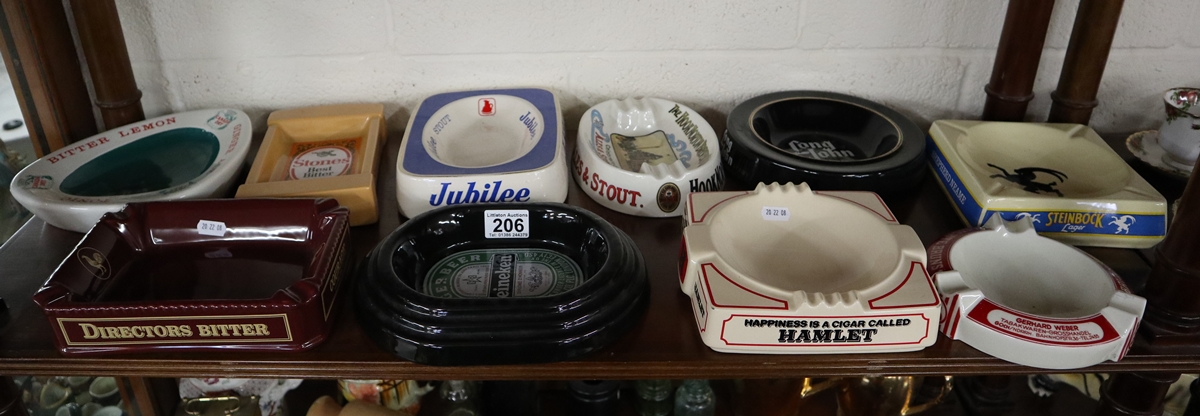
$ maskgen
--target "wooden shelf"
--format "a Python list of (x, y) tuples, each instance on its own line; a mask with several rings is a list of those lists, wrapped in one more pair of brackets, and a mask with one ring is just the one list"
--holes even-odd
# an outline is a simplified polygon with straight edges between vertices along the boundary
[[(358, 323), (348, 297), (343, 297), (334, 331), (325, 343), (305, 353), (200, 352), (188, 351), (67, 358), (56, 351), (50, 325), (30, 297), (83, 236), (58, 229), (34, 218), (0, 249), (0, 295), (8, 302), (9, 312), (0, 322), (0, 373), (15, 375), (93, 375), (169, 377), (262, 377), (368, 379), (516, 379), (529, 380), (681, 378), (767, 378), (858, 375), (1025, 374), (1049, 371), (1016, 365), (988, 356), (962, 343), (941, 338), (934, 346), (919, 352), (882, 354), (820, 355), (748, 355), (714, 353), (700, 342), (687, 298), (678, 289), (676, 267), (681, 228), (680, 219), (649, 219), (622, 215), (598, 206), (572, 184), (568, 201), (599, 214), (631, 235), (647, 260), (652, 285), (651, 306), (644, 320), (617, 344), (576, 361), (534, 365), (463, 367), (435, 367), (415, 364), (397, 358), (369, 341)], [(915, 196), (884, 198), (903, 223), (913, 226), (926, 244), (962, 225), (938, 185), (927, 175)], [(378, 188), (381, 217), (379, 224), (352, 228), (351, 243), (355, 260), (362, 259), (369, 249), (401, 223), (394, 195), (394, 167), (400, 134), (394, 134), (384, 153)], [(1119, 363), (1106, 363), (1081, 371), (1094, 372), (1153, 371), (1200, 372), (1200, 355), (1150, 355), (1134, 351)], [(1090, 252), (1114, 268), (1132, 287), (1139, 288), (1149, 269), (1143, 253), (1133, 250), (1087, 248)]]

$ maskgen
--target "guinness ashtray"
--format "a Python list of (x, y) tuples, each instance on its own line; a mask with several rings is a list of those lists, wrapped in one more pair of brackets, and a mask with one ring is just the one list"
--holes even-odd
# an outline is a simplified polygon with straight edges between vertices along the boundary
[(930, 166), (967, 225), (979, 226), (994, 213), (1009, 221), (1028, 217), (1039, 234), (1071, 244), (1109, 247), (1148, 248), (1161, 241), (1166, 231), (1166, 201), (1090, 128), (1077, 124), (1064, 124), (939, 120), (930, 127)]
[(919, 182), (923, 169), (925, 143), (922, 131), (909, 119), (889, 107), (864, 99), (837, 93), (813, 91), (789, 91), (762, 95), (739, 104), (728, 116), (726, 135), (722, 138), (726, 167), (729, 174), (749, 184), (780, 182), (807, 183), (817, 190), (863, 190), (877, 192), (895, 192), (909, 188)]
[(331, 328), (344, 268), (348, 212), (331, 199), (242, 199), (131, 203), (119, 212), (105, 214), (33, 297), (51, 323), (59, 349), (66, 354), (139, 351), (159, 349), (266, 350), (305, 350), (323, 342)]
[(941, 322), (941, 331), (951, 338), (960, 340), (983, 352), (1014, 363), (1048, 369), (1072, 369), (1094, 365), (1107, 360), (1118, 361), (1127, 353), (1133, 341), (1146, 301), (1129, 290), (1111, 269), (1077, 248), (1037, 235), (1031, 217), (1006, 223), (996, 214), (982, 228), (961, 230), (947, 235), (929, 247), (930, 267), (946, 307)]
[(691, 109), (678, 103), (658, 98), (610, 100), (592, 107), (580, 120), (580, 127), (577, 137), (574, 178), (585, 194), (607, 208), (627, 214), (651, 217), (679, 216), (684, 211), (682, 202), (691, 192), (718, 191), (723, 188), (724, 178), (720, 163), (717, 135), (703, 117)]
[(566, 199), (568, 182), (561, 111), (555, 94), (545, 89), (523, 88), (466, 91), (437, 94), (424, 99), (410, 118), (397, 158), (397, 198), (401, 213), (410, 218), (433, 208), (472, 203), (562, 202)]
[(687, 206), (680, 271), (680, 287), (690, 299), (702, 340), (712, 349), (723, 352), (792, 354), (914, 351), (934, 344), (941, 305), (924, 265), (926, 259), (924, 247), (913, 230), (898, 221), (876, 193), (848, 191), (812, 191), (806, 184), (760, 185), (752, 192), (692, 193)]
[(12, 196), (28, 210), (51, 225), (68, 230), (83, 233), (91, 229), (104, 213), (118, 211), (129, 202), (223, 197), (234, 183), (250, 145), (251, 124), (244, 112), (233, 109), (209, 109), (167, 115), (127, 125), (86, 138), (42, 157), (19, 172), (10, 184)]
[(362, 328), (378, 345), (404, 359), (432, 365), (474, 365), (546, 362), (570, 359), (601, 348), (617, 340), (643, 316), (648, 300), (649, 290), (644, 260), (628, 236), (594, 214), (570, 205), (546, 203), (542, 204), (477, 204), (442, 208), (424, 213), (403, 224), (371, 252), (362, 268), (355, 299)]

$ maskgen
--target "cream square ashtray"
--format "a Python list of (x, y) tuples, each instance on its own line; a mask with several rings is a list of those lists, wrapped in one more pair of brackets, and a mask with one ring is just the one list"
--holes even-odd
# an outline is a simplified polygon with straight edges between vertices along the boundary
[(702, 116), (682, 104), (658, 98), (609, 100), (592, 107), (580, 120), (574, 159), (574, 178), (584, 193), (605, 207), (626, 214), (650, 217), (669, 217), (681, 215), (684, 211), (682, 202), (690, 192), (717, 191), (723, 188), (724, 176), (720, 163), (719, 144), (716, 133)]
[(680, 267), (680, 287), (690, 299), (702, 340), (712, 349), (723, 352), (792, 354), (819, 353), (895, 352), (921, 350), (935, 342), (941, 304), (925, 268), (926, 254), (923, 245), (911, 227), (900, 224), (875, 192), (812, 191), (807, 184), (793, 185), (761, 184), (753, 191), (692, 193), (688, 199)]
[(293, 197), (315, 198), (324, 197), (333, 198), (350, 210), (350, 225), (362, 225), (376, 222), (378, 218), (376, 198), (376, 174), (380, 151), (386, 136), (385, 121), (382, 104), (339, 104), (274, 111), (268, 118), (268, 128), (245, 183), (238, 188), (236, 198)]
[(549, 90), (530, 88), (467, 91), (437, 94), (423, 100), (409, 121), (397, 159), (397, 198), (401, 213), (409, 218), (438, 207), (470, 203), (564, 202), (567, 194), (567, 172), (561, 111), (556, 96)]
[(1146, 303), (1145, 299), (1132, 294), (1111, 269), (1077, 248), (1037, 235), (1031, 217), (1008, 223), (993, 215), (983, 228), (968, 229), (951, 233), (930, 246), (929, 271), (933, 274), (945, 307), (940, 330), (951, 338), (960, 340), (983, 352), (1014, 363), (1049, 369), (1073, 369), (1121, 359), (1130, 348)]
[(1148, 248), (1161, 241), (1166, 231), (1166, 199), (1136, 173), (1089, 127), (1076, 124), (1061, 124), (942, 120), (934, 122), (930, 129), (930, 166), (960, 214), (969, 225), (979, 226), (994, 213), (1008, 221), (1029, 217), (1039, 234), (1070, 244), (1107, 247)]

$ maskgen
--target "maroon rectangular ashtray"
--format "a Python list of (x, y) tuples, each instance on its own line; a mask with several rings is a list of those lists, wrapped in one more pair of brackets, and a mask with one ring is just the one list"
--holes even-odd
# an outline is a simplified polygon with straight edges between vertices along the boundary
[(331, 328), (334, 309), (347, 267), (343, 267), (348, 226), (348, 210), (332, 199), (240, 199), (220, 200), (129, 203), (121, 212), (105, 214), (34, 296), (34, 301), (43, 309), (54, 330), (59, 348), (65, 355), (170, 349), (305, 350), (323, 342)]

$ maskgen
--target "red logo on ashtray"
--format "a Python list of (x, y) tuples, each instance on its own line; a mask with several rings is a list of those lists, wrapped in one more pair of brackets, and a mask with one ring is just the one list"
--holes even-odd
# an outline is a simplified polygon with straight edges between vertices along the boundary
[(478, 105), (479, 107), (479, 115), (484, 116), (491, 116), (495, 114), (495, 102), (494, 98), (481, 98)]

